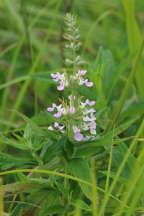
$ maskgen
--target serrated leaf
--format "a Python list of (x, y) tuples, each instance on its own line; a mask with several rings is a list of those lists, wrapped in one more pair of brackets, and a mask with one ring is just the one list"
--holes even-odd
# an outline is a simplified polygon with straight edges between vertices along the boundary
[(20, 141), (13, 141), (13, 139), (10, 139), (3, 135), (1, 135), (1, 142), (2, 142), (7, 145), (9, 145), (18, 149), (23, 150), (28, 150), (28, 147), (23, 143), (18, 142)]
[[(69, 160), (68, 169), (72, 175), (73, 175), (79, 178), (88, 182), (91, 182), (91, 174), (89, 165), (87, 160), (79, 159), (72, 159), (70, 162)], [(85, 196), (91, 200), (92, 196), (91, 186), (90, 188), (90, 186), (83, 183), (79, 183), (79, 184), (81, 188), (81, 189), (85, 195)]]
[(25, 192), (29, 192), (33, 189), (43, 188), (43, 185), (38, 183), (39, 182), (28, 182), (24, 181), (26, 182), (18, 182), (10, 184), (3, 185), (2, 187), (3, 191), (5, 194), (10, 193)]
[(0, 153), (0, 170), (6, 170), (13, 167), (20, 167), (24, 166), (23, 167), (33, 163), (32, 159), (27, 157), (28, 158), (24, 157), (17, 157), (10, 155), (6, 153)]

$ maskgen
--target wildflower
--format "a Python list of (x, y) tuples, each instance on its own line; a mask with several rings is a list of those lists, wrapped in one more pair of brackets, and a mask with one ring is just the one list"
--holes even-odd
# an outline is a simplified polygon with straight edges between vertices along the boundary
[(52, 126), (50, 126), (49, 125), (48, 130), (53, 131), (54, 130)]
[(59, 86), (57, 86), (57, 90), (61, 91), (64, 90), (65, 86), (68, 86), (68, 82), (64, 73), (61, 74), (58, 72), (55, 74), (52, 73), (51, 76), (54, 82), (59, 82)]
[(57, 122), (54, 123), (54, 127), (53, 129), (53, 126), (49, 126), (48, 129), (48, 130), (53, 131), (54, 129), (55, 127), (57, 129), (62, 133), (64, 133), (64, 130), (62, 130), (66, 127), (63, 125), (61, 125)]
[(80, 129), (79, 129), (75, 126), (73, 126), (74, 135), (74, 139), (77, 141), (82, 141), (83, 140), (83, 136), (80, 132)]
[(56, 104), (52, 104), (52, 107), (48, 107), (47, 110), (47, 111), (51, 112), (55, 112), (55, 111), (57, 112), (52, 115), (57, 118), (58, 118), (62, 116), (63, 115), (65, 115), (69, 113), (72, 114), (74, 114), (76, 111), (75, 107), (72, 106), (71, 97), (72, 96), (67, 97), (69, 98), (69, 104), (64, 103), (64, 102), (61, 104), (57, 106)]
[(71, 95), (69, 95), (67, 100), (65, 99), (58, 105), (53, 102), (52, 106), (47, 108), (47, 111), (52, 113), (56, 120), (53, 124), (48, 127), (49, 131), (57, 130), (61, 133), (72, 133), (74, 140), (78, 142), (91, 140), (95, 140), (96, 130), (96, 115), (95, 117), (96, 110), (92, 107), (95, 105), (95, 101), (91, 101), (87, 98), (88, 99), (83, 100), (84, 97), (80, 97), (77, 93), (77, 97), (75, 94), (75, 87), (84, 85), (89, 88), (93, 86), (93, 82), (89, 81), (87, 77), (85, 77), (88, 71), (84, 69), (80, 69), (74, 70), (83, 63), (79, 55), (78, 56), (74, 55), (81, 44), (77, 41), (79, 37), (78, 30), (76, 26), (76, 22), (73, 16), (69, 14), (67, 14), (65, 19), (67, 27), (67, 32), (65, 35), (65, 39), (68, 41), (65, 48), (68, 48), (71, 53), (71, 59), (66, 58), (66, 63), (72, 66), (73, 71), (72, 74), (62, 73), (57, 72), (50, 74), (54, 82), (58, 83), (57, 90), (60, 91), (64, 90), (65, 88), (69, 86), (69, 90), (71, 90)]
[(84, 79), (83, 76), (88, 72), (85, 70), (78, 70), (78, 72), (74, 75), (71, 76), (71, 80), (77, 80), (79, 85), (81, 86), (81, 85), (85, 84), (85, 86), (90, 87), (94, 86), (93, 85), (93, 82), (89, 82), (88, 79)]

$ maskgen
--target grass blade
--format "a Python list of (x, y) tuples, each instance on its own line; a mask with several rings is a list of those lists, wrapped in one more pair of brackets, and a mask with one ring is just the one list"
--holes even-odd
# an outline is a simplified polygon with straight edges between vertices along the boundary
[[(51, 32), (51, 30), (56, 20), (56, 18), (55, 14), (57, 13), (62, 2), (62, 0), (59, 0), (57, 4), (55, 9), (55, 13), (51, 22), (49, 29), (45, 38), (42, 44), (38, 54), (33, 64), (31, 69), (28, 74), (29, 75), (30, 75), (34, 74), (39, 63), (41, 55), (44, 49)], [(15, 103), (13, 107), (13, 109), (18, 110), (20, 106), (27, 89), (31, 81), (31, 79), (27, 79), (29, 80), (26, 80), (22, 87)], [(14, 121), (15, 117), (15, 113), (12, 113), (10, 116), (10, 122), (12, 123)]]
[[(125, 86), (122, 93), (120, 98), (115, 109), (114, 113), (112, 114), (112, 118), (111, 118), (113, 123), (115, 123), (118, 118), (122, 108), (124, 104), (127, 97), (128, 91), (130, 87), (132, 84), (133, 78), (139, 63), (139, 61), (141, 57), (142, 52), (144, 47), (144, 39), (141, 45), (140, 50), (139, 50), (135, 60), (130, 74), (128, 78)], [(105, 132), (109, 131), (112, 127), (112, 126), (111, 122), (110, 122), (107, 127), (105, 131)]]
[[(138, 26), (137, 21), (136, 23), (135, 12), (135, 0), (122, 0), (122, 4), (124, 8), (126, 16), (126, 26), (128, 42), (129, 47), (131, 55), (134, 56), (137, 51), (140, 47), (143, 39), (142, 40), (142, 35)], [(140, 93), (142, 97), (143, 98), (144, 98), (144, 94), (143, 79), (144, 79), (143, 66), (142, 62), (141, 61), (139, 65), (136, 69), (136, 71), (135, 76), (137, 85)]]
[(116, 184), (123, 169), (131, 153), (133, 148), (135, 145), (137, 141), (137, 139), (140, 135), (144, 129), (144, 119), (143, 122), (142, 122), (140, 127), (137, 133), (130, 146), (119, 168), (113, 181), (108, 192), (106, 194), (101, 207), (100, 211), (99, 216), (102, 216), (105, 210), (105, 208), (109, 199), (109, 197), (111, 194)]

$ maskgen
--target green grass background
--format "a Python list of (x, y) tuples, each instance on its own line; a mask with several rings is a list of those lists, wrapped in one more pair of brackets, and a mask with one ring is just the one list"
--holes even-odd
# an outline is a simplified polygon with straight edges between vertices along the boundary
[[(89, 201), (82, 199), (76, 203), (73, 211), (58, 213), (58, 215), (79, 215), (118, 216), (122, 215), (131, 216), (144, 215), (144, 177), (143, 173), (144, 167), (144, 123), (143, 119), (144, 109), (144, 53), (143, 48), (144, 4), (144, 0), (46, 0), (1, 0), (0, 3), (0, 147), (1, 151), (0, 160), (0, 167), (2, 172), (1, 175), (7, 176), (9, 168), (13, 168), (13, 173), (16, 173), (14, 178), (12, 174), (3, 178), (4, 184), (14, 184), (24, 178), (24, 169), (33, 169), (36, 165), (41, 165), (41, 161), (37, 154), (32, 154), (33, 159), (21, 162), (20, 158), (22, 154), (25, 157), (19, 150), (26, 150), (21, 132), (25, 126), (25, 122), (33, 128), (31, 132), (28, 125), (25, 129), (25, 139), (29, 139), (33, 131), (38, 135), (43, 133), (39, 125), (46, 127), (51, 120), (49, 116), (45, 117), (45, 111), (48, 106), (63, 94), (57, 92), (55, 87), (50, 78), (50, 73), (59, 71), (60, 73), (64, 66), (63, 62), (64, 58), (64, 42), (62, 37), (64, 25), (63, 19), (66, 12), (70, 12), (76, 15), (80, 31), (82, 46), (80, 53), (86, 63), (85, 68), (89, 71), (88, 76), (94, 83), (94, 89), (91, 91), (86, 91), (84, 95), (96, 100), (98, 132), (98, 141), (93, 145), (84, 146), (77, 150), (76, 157), (89, 157), (94, 156), (95, 162), (91, 161), (91, 171), (96, 165), (96, 170), (97, 188), (95, 184), (95, 174), (92, 170), (92, 183), (86, 187), (84, 185), (88, 184), (89, 180), (80, 173), (83, 168), (83, 164), (79, 163), (82, 168), (78, 172), (74, 169), (70, 174), (79, 179), (73, 179), (81, 184), (82, 191), (88, 196), (89, 187), (93, 187), (93, 203), (88, 205)], [(5, 212), (9, 212), (10, 216), (21, 216), (19, 208), (13, 201), (11, 207), (7, 203)], [(63, 172), (63, 177), (67, 179), (72, 178), (60, 168), (56, 174), (54, 170), (45, 174), (57, 176), (58, 172)], [(3, 192), (1, 192), (0, 203), (0, 215), (4, 216), (3, 205)], [(53, 215), (56, 213), (48, 213), (47, 209), (37, 214), (41, 216)], [(27, 202), (38, 203), (31, 195)], [(53, 169), (50, 165), (47, 167), (42, 166), (42, 170)], [(25, 199), (21, 193), (19, 200), (24, 203)], [(40, 150), (39, 144), (35, 144), (36, 152)], [(30, 191), (30, 185), (25, 185), (26, 190)], [(27, 214), (36, 215), (36, 211), (32, 209), (32, 213)], [(34, 163), (30, 166), (24, 166), (25, 163)], [(113, 148), (114, 143), (119, 148)], [(16, 167), (20, 161), (22, 165)], [(16, 195), (17, 190), (11, 192)], [(20, 171), (16, 171), (17, 168), (23, 169)], [(30, 172), (33, 170), (25, 170), (25, 172)], [(16, 186), (22, 190), (21, 185)], [(70, 164), (70, 169), (75, 165)], [(13, 167), (8, 165), (14, 163)], [(12, 191), (9, 188), (4, 190)], [(88, 165), (84, 163), (84, 168)], [(17, 155), (19, 157), (16, 162)], [(82, 178), (84, 182), (80, 182)], [(113, 200), (111, 196), (115, 196)], [(83, 208), (79, 208), (82, 204)], [(39, 173), (37, 178), (40, 178)]]

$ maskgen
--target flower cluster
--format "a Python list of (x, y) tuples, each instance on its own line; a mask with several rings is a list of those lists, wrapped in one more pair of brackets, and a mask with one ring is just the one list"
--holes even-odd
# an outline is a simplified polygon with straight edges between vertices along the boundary
[(79, 85), (83, 85), (84, 84), (88, 87), (92, 87), (93, 86), (93, 82), (89, 82), (88, 79), (85, 79), (84, 81), (83, 76), (88, 72), (85, 70), (78, 70), (78, 73), (75, 74), (77, 75), (71, 76), (71, 79), (77, 80)]
[(78, 92), (76, 92), (77, 87), (84, 85), (87, 87), (92, 87), (94, 82), (90, 82), (85, 76), (88, 70), (82, 70), (78, 68), (82, 63), (80, 56), (76, 56), (76, 52), (79, 47), (81, 43), (77, 41), (79, 37), (78, 28), (75, 26), (76, 24), (75, 18), (71, 15), (67, 13), (65, 20), (67, 27), (67, 32), (65, 35), (65, 39), (68, 41), (65, 48), (68, 48), (71, 53), (70, 58), (66, 58), (66, 62), (72, 67), (72, 73), (66, 71), (63, 73), (56, 72), (51, 74), (53, 81), (58, 83), (57, 90), (61, 91), (65, 89), (65, 87), (69, 87), (69, 90), (71, 90), (71, 94), (66, 101), (64, 98), (59, 105), (53, 103), (52, 106), (47, 108), (47, 111), (51, 113), (55, 117), (56, 121), (51, 125), (47, 129), (51, 131), (56, 130), (61, 133), (65, 133), (76, 141), (80, 142), (81, 141), (86, 141), (95, 139), (96, 133), (96, 117), (95, 115), (96, 111), (93, 106), (95, 105), (95, 101), (91, 101), (88, 99), (84, 99), (84, 97), (78, 96)]
[[(89, 99), (85, 99), (87, 100), (84, 102), (81, 101), (80, 104), (80, 108), (82, 111), (82, 120), (80, 125), (79, 123), (79, 127), (75, 125), (73, 127), (74, 137), (76, 141), (83, 141), (92, 140), (96, 137), (93, 135), (96, 135), (96, 121), (95, 123), (96, 118), (94, 114), (97, 111), (93, 108), (90, 108), (95, 105), (95, 101), (89, 101)], [(88, 132), (91, 134), (84, 137), (83, 132)]]
[[(64, 116), (68, 115), (66, 114), (73, 115), (73, 119), (75, 119), (75, 124), (72, 125), (72, 129), (74, 134), (74, 139), (77, 141), (83, 141), (92, 140), (96, 137), (93, 135), (96, 135), (96, 118), (94, 114), (95, 114), (96, 110), (93, 108), (91, 108), (95, 105), (95, 101), (91, 101), (88, 99), (84, 100), (86, 101), (84, 103), (81, 99), (77, 108), (77, 109), (73, 106), (72, 105), (72, 97), (71, 95), (67, 98), (69, 99), (69, 103), (63, 103), (59, 105), (53, 104), (52, 103), (52, 107), (48, 107), (47, 110), (47, 111), (52, 112), (54, 117), (57, 119), (58, 119), (63, 116)], [(66, 127), (63, 123), (63, 125), (59, 125), (58, 122), (55, 122), (54, 124), (54, 128), (53, 126), (49, 126), (48, 129), (52, 131), (55, 128), (59, 130), (62, 133), (66, 132)], [(90, 135), (83, 136), (85, 132), (90, 134)], [(75, 102), (76, 98), (74, 95), (74, 100)]]
[(69, 86), (72, 80), (77, 82), (79, 86), (83, 85), (84, 84), (86, 85), (84, 86), (91, 87), (93, 86), (93, 82), (89, 82), (88, 79), (84, 79), (83, 76), (88, 72), (85, 70), (78, 70), (78, 71), (75, 75), (71, 75), (68, 79), (68, 76), (66, 76), (66, 73), (63, 73), (61, 74), (58, 72), (54, 74), (53, 72), (51, 75), (51, 76), (54, 82), (58, 82), (60, 84), (57, 86), (57, 90), (61, 91), (64, 90), (65, 87)]
[(69, 114), (67, 113), (73, 114), (75, 113), (75, 109), (72, 105), (72, 103), (71, 96), (67, 97), (69, 98), (69, 104), (64, 103), (64, 102), (61, 104), (57, 106), (57, 105), (53, 103), (51, 108), (50, 106), (49, 108), (48, 106), (47, 111), (52, 112), (54, 112), (53, 116), (56, 118), (58, 118), (62, 116), (63, 115)]
[(67, 81), (66, 77), (64, 73), (61, 74), (58, 72), (55, 74), (52, 73), (51, 76), (54, 82), (59, 82), (59, 86), (57, 86), (57, 90), (61, 91), (64, 90), (65, 85), (66, 86), (68, 86), (68, 79)]

